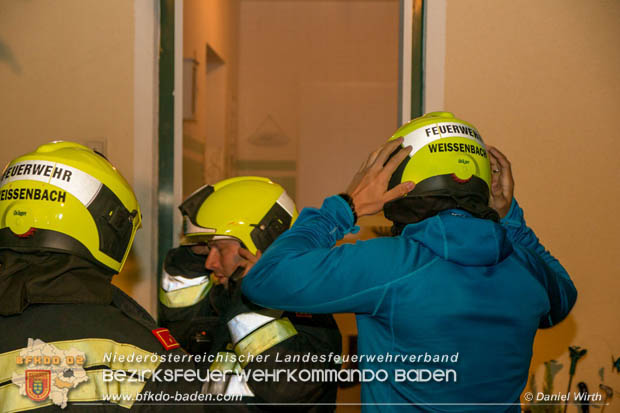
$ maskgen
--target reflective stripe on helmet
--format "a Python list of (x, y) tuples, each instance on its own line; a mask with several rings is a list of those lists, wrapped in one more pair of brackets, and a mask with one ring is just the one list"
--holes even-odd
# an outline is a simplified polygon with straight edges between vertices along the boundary
[(412, 150), (409, 155), (411, 157), (417, 152), (428, 144), (440, 139), (452, 137), (458, 137), (472, 140), (484, 148), (484, 144), (480, 135), (475, 129), (460, 123), (448, 122), (439, 122), (441, 123), (430, 124), (415, 130), (408, 134), (403, 136), (404, 138), (403, 146), (412, 146)]
[(288, 195), (286, 191), (284, 191), (279, 197), (276, 202), (285, 209), (288, 214), (292, 217), (295, 217), (296, 213), (296, 209), (295, 204), (291, 197)]
[(28, 180), (37, 181), (50, 184), (65, 190), (79, 200), (83, 205), (88, 207), (99, 191), (103, 184), (98, 180), (90, 175), (73, 167), (59, 163), (40, 160), (28, 160), (17, 162), (6, 169), (0, 182), (0, 188), (9, 183), (17, 181)]
[(205, 234), (211, 234), (216, 232), (216, 230), (212, 228), (201, 227), (193, 224), (191, 218), (186, 215), (182, 218), (184, 219), (183, 224), (183, 231), (184, 235)]

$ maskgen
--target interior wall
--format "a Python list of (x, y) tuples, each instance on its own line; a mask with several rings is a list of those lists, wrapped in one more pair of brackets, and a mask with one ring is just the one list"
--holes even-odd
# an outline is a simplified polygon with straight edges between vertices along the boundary
[[(134, 179), (134, 140), (152, 144), (155, 138), (153, 127), (156, 86), (154, 82), (155, 49), (155, 25), (158, 20), (156, 2), (116, 0), (66, 0), (61, 2), (46, 0), (0, 1), (0, 122), (2, 126), (0, 164), (4, 167), (12, 158), (33, 150), (40, 144), (57, 139), (72, 140), (95, 147), (103, 152), (141, 196), (153, 190), (153, 185), (146, 186), (141, 177), (148, 178), (152, 175), (152, 164), (145, 163), (137, 175), (139, 182)], [(149, 270), (150, 257), (145, 258), (150, 248), (147, 244), (136, 256), (136, 247), (132, 252), (123, 271), (114, 278), (114, 282), (152, 312), (154, 308), (153, 274)], [(149, 29), (140, 45), (141, 57), (137, 60), (134, 52), (136, 10), (141, 10), (141, 28)], [(139, 107), (148, 111), (134, 112), (135, 93), (140, 93)], [(140, 72), (134, 72), (134, 61), (145, 63)], [(138, 234), (136, 243), (147, 243), (153, 237), (143, 238)], [(154, 155), (141, 144), (143, 158), (150, 153), (151, 161)], [(134, 76), (141, 76), (139, 83), (134, 81)]]
[(268, 176), (282, 184), (296, 200), (299, 207), (319, 205), (326, 194), (341, 192), (347, 185), (350, 177), (340, 171), (356, 170), (363, 159), (397, 127), (398, 73), (398, 43), (399, 1), (363, 1), (243, 0), (241, 4), (238, 144), (236, 170), (237, 174), (252, 174)]
[(184, 119), (183, 124), (183, 192), (185, 198), (198, 187), (206, 183), (214, 183), (229, 176), (231, 149), (235, 143), (234, 111), (236, 98), (237, 48), (239, 5), (239, 0), (184, 0), (183, 13), (183, 57), (195, 61), (195, 76), (194, 97), (195, 113), (193, 119)]
[(134, 10), (133, 3), (122, 0), (99, 1), (95, 0), (75, 0), (59, 2), (46, 0), (6, 1), (0, 4), (0, 118), (3, 129), (2, 137), (3, 147), (0, 160), (3, 166), (11, 159), (25, 152), (33, 150), (37, 145), (56, 139), (105, 142), (106, 154), (130, 182), (133, 172), (133, 66)]
[[(589, 353), (579, 362), (573, 386), (584, 380), (592, 392), (599, 391), (600, 382), (620, 390), (620, 374), (612, 369), (611, 357), (620, 357), (620, 331), (617, 327), (619, 306), (617, 295), (620, 285), (620, 259), (618, 253), (620, 222), (614, 218), (614, 208), (620, 201), (620, 188), (617, 181), (620, 145), (615, 128), (620, 108), (620, 24), (620, 1), (547, 0), (536, 2), (505, 0), (447, 0), (445, 76), (445, 108), (476, 125), (487, 142), (495, 145), (505, 153), (512, 163), (516, 183), (515, 194), (525, 212), (528, 224), (535, 230), (541, 241), (566, 267), (580, 293), (570, 317), (554, 328), (540, 331), (536, 338), (531, 370), (537, 374), (538, 389), (542, 389), (544, 362), (554, 358), (564, 366), (555, 379), (555, 390), (564, 392), (567, 387), (570, 363), (568, 346), (578, 345), (587, 349)], [(616, 397), (608, 411), (619, 411), (620, 400)]]

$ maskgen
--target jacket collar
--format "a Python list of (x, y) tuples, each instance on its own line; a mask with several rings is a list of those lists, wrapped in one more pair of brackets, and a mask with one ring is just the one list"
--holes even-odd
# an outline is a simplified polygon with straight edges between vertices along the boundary
[(112, 297), (111, 272), (103, 269), (88, 261), (73, 255), (60, 253), (44, 252), (20, 253), (9, 250), (0, 250), (0, 315), (20, 314), (31, 304), (57, 304), (61, 303), (92, 304), (110, 304)]

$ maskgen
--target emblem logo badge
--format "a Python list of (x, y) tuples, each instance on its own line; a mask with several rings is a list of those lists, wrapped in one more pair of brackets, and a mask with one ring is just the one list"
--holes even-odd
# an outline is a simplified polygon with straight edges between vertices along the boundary
[(25, 370), (26, 388), (26, 392), (29, 398), (34, 401), (39, 402), (47, 399), (50, 393), (51, 387), (51, 370)]

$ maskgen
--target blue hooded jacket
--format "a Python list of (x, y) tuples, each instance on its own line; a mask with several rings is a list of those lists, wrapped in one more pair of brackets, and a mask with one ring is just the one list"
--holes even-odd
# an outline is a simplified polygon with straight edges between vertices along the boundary
[(357, 321), (359, 368), (387, 373), (387, 381), (373, 380), (362, 383), (362, 401), (365, 411), (520, 412), (519, 397), (527, 381), (534, 337), (537, 329), (553, 326), (566, 316), (576, 301), (576, 289), (562, 266), (539, 242), (532, 230), (526, 226), (521, 209), (513, 199), (509, 214), (499, 223), (476, 218), (461, 210), (449, 210), (415, 224), (407, 225), (400, 236), (380, 238), (334, 247), (335, 243), (354, 228), (352, 211), (341, 197), (335, 196), (326, 199), (321, 209), (306, 208), (301, 213), (294, 226), (275, 241), (243, 280), (243, 293), (251, 300), (262, 306), (300, 312), (319, 313), (355, 312)]

